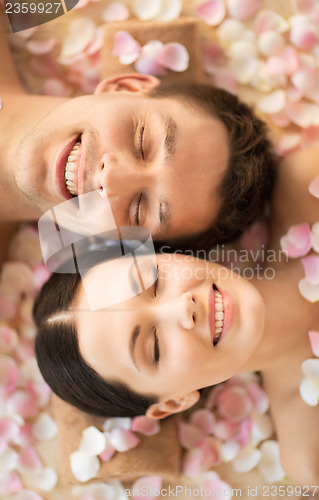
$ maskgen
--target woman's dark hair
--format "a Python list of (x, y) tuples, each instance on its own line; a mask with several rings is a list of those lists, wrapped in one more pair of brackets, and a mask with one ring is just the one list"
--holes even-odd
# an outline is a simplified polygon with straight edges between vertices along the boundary
[(219, 193), (223, 201), (219, 212), (210, 228), (200, 234), (181, 239), (176, 243), (181, 244), (178, 248), (188, 248), (206, 250), (211, 249), (214, 244), (227, 242), (236, 238), (254, 221), (263, 214), (271, 196), (276, 174), (276, 160), (272, 146), (267, 136), (267, 125), (257, 117), (249, 106), (241, 101), (234, 95), (212, 85), (196, 84), (166, 84), (161, 85), (150, 92), (151, 96), (155, 98), (173, 97), (180, 100), (185, 104), (189, 103), (197, 105), (199, 109), (208, 115), (219, 119), (226, 127), (229, 144), (229, 160), (226, 174), (219, 188)]
[[(116, 381), (106, 381), (85, 361), (80, 352), (75, 321), (70, 310), (81, 281), (81, 275), (77, 273), (63, 273), (63, 267), (52, 275), (42, 289), (35, 303), (33, 313), (38, 330), (35, 342), (35, 348), (38, 365), (45, 380), (55, 394), (82, 411), (96, 416), (107, 417), (131, 417), (144, 414), (150, 405), (157, 402), (157, 398), (153, 396), (146, 396), (138, 394), (125, 385)], [(91, 250), (85, 256), (87, 270), (94, 265), (110, 259), (110, 250)]]

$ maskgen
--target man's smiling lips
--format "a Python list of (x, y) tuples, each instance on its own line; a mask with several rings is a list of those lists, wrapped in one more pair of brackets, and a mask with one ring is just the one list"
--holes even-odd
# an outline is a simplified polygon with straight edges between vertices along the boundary
[(66, 161), (69, 155), (77, 140), (77, 138), (75, 138), (63, 149), (58, 158), (56, 166), (56, 183), (59, 193), (66, 199), (71, 199), (72, 197), (71, 193), (67, 189), (65, 183), (65, 167)]

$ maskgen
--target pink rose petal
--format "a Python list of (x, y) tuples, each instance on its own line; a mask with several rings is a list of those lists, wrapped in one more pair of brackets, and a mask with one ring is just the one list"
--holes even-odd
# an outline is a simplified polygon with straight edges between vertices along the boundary
[(196, 8), (197, 13), (202, 19), (205, 23), (211, 26), (216, 26), (221, 23), (224, 18), (226, 14), (226, 9), (224, 0), (211, 0)]
[(315, 197), (319, 199), (319, 176), (318, 176), (311, 182), (308, 189), (309, 189), (310, 194), (311, 194)]
[(310, 13), (315, 7), (315, 0), (291, 0), (292, 5), (293, 9), (297, 12)]
[(261, 9), (262, 5), (261, 0), (245, 0), (244, 2), (241, 0), (228, 0), (227, 6), (229, 14), (231, 17), (241, 21), (247, 20), (248, 19), (255, 15), (257, 11)]
[(206, 73), (214, 75), (220, 68), (221, 65), (225, 64), (226, 56), (224, 50), (218, 45), (213, 44), (209, 43), (204, 43), (203, 50), (203, 57), (204, 61), (203, 65)]
[(224, 417), (237, 422), (246, 418), (249, 414), (252, 408), (252, 403), (251, 399), (247, 396), (247, 392), (241, 387), (228, 387), (218, 396), (218, 409), (221, 415)]
[(60, 55), (61, 59), (70, 58), (79, 54), (83, 52), (89, 45), (93, 40), (95, 36), (95, 24), (91, 19), (84, 17), (76, 19), (72, 23), (70, 29), (70, 33), (64, 41), (61, 48)]
[(106, 440), (106, 444), (105, 448), (101, 454), (99, 456), (102, 461), (108, 461), (111, 459), (115, 452), (115, 450), (111, 444), (110, 444), (108, 436), (108, 433), (105, 433)]
[(130, 15), (129, 11), (126, 5), (121, 2), (113, 2), (108, 5), (108, 6), (104, 11), (102, 15), (102, 20), (105, 22), (124, 21), (128, 19)]
[(315, 252), (319, 253), (319, 223), (314, 223), (316, 224), (313, 224), (311, 231), (312, 247)]
[(98, 27), (95, 32), (95, 36), (91, 44), (87, 47), (86, 52), (87, 55), (90, 56), (94, 55), (99, 52), (103, 45), (104, 36), (104, 32), (103, 27)]
[(313, 354), (318, 357), (319, 357), (319, 332), (313, 330), (308, 332), (310, 342)]
[(232, 438), (237, 434), (238, 430), (238, 423), (233, 421), (227, 420), (219, 420), (216, 424), (214, 430), (214, 435), (220, 439), (223, 440), (228, 440)]
[[(310, 126), (302, 131), (302, 143), (301, 145), (303, 149), (312, 148), (319, 148), (319, 127), (317, 126)], [(317, 191), (316, 187), (314, 191)]]
[(280, 139), (276, 148), (276, 153), (280, 156), (284, 156), (289, 153), (296, 150), (300, 147), (301, 141), (301, 137), (300, 133), (287, 133)]
[(202, 464), (205, 468), (205, 469), (213, 467), (221, 463), (220, 450), (220, 444), (217, 439), (213, 436), (206, 436), (203, 443), (198, 447), (203, 451)]
[(246, 447), (250, 440), (252, 426), (252, 422), (250, 418), (247, 418), (240, 423), (240, 428), (239, 432), (236, 436), (236, 438), (242, 446), (242, 447)]
[(213, 432), (216, 421), (214, 414), (209, 410), (204, 408), (192, 412), (190, 419), (190, 423), (195, 426), (199, 428), (205, 435), (214, 433)]
[(289, 25), (288, 21), (274, 11), (265, 9), (259, 12), (256, 16), (254, 20), (254, 29), (258, 35), (267, 31), (272, 30), (276, 31), (280, 33), (286, 33), (289, 29)]
[(0, 355), (0, 384), (4, 389), (6, 395), (12, 393), (15, 389), (18, 381), (19, 375), (19, 370), (15, 362), (11, 357), (4, 355)]
[[(125, 56), (131, 61), (125, 64), (130, 64), (135, 61), (138, 57), (140, 53), (140, 46), (138, 42), (126, 31), (121, 30), (116, 33), (114, 40), (114, 45), (112, 53), (113, 56)], [(124, 59), (122, 57), (121, 61)]]
[(26, 43), (26, 49), (31, 53), (35, 55), (41, 55), (46, 54), (52, 50), (55, 46), (57, 41), (55, 37), (52, 37), (45, 40), (31, 40)]
[(298, 287), (301, 294), (305, 299), (312, 303), (319, 301), (319, 285), (313, 285), (308, 282), (305, 278), (304, 278), (299, 281)]
[(241, 473), (250, 471), (257, 465), (261, 458), (261, 453), (258, 449), (251, 447), (247, 447), (233, 462), (233, 467), (236, 472), (241, 472)]
[(304, 268), (305, 273), (305, 277), (308, 282), (313, 285), (318, 285), (319, 283), (319, 257), (313, 256), (309, 256), (311, 257), (305, 257), (301, 259), (302, 264)]
[(179, 440), (181, 444), (185, 449), (189, 450), (193, 449), (197, 447), (202, 443), (204, 436), (203, 431), (194, 425), (183, 422), (179, 422), (178, 428), (179, 430)]
[(12, 472), (11, 472), (2, 480), (2, 484), (0, 484), (0, 494), (6, 495), (9, 494), (16, 493), (22, 490), (23, 486), (21, 480), (18, 475)]
[(4, 418), (0, 418), (0, 440), (4, 440), (8, 443), (10, 441), (14, 441), (16, 440), (18, 435), (19, 435), (20, 429), (19, 425), (15, 422), (9, 419)]
[(110, 432), (109, 437), (110, 444), (118, 451), (123, 452), (135, 447), (139, 444), (140, 440), (134, 433), (125, 429), (119, 428), (115, 428)]
[(3, 320), (9, 320), (13, 318), (16, 314), (16, 306), (15, 304), (0, 293), (0, 319)]
[(97, 456), (89, 455), (84, 452), (80, 451), (74, 451), (70, 456), (70, 463), (72, 472), (75, 478), (80, 482), (85, 482), (91, 479), (95, 478), (99, 471), (101, 466), (100, 462)]
[(293, 75), (300, 67), (300, 60), (299, 55), (295, 48), (291, 46), (287, 46), (283, 51), (281, 54), (281, 59), (284, 64), (285, 68), (285, 72), (289, 75)]
[(289, 117), (293, 123), (303, 128), (311, 127), (309, 126), (313, 125), (319, 125), (319, 109), (317, 105), (302, 101), (296, 103), (288, 101), (286, 107), (286, 112)]
[(182, 1), (180, 0), (162, 0), (162, 6), (160, 11), (159, 14), (154, 17), (155, 22), (156, 21), (163, 22), (168, 22), (176, 19), (180, 16), (182, 9)]
[(213, 81), (214, 85), (227, 91), (235, 95), (237, 94), (237, 82), (235, 77), (233, 73), (230, 68), (219, 68), (214, 76)]
[(318, 42), (318, 38), (316, 34), (315, 29), (312, 25), (308, 24), (293, 24), (290, 31), (290, 40), (292, 44), (299, 48), (304, 50), (308, 50), (315, 46)]
[(144, 21), (150, 20), (154, 18), (159, 15), (162, 7), (162, 0), (134, 0), (133, 2), (132, 9), (133, 13), (140, 19)]
[(261, 457), (259, 462), (258, 467), (260, 471), (264, 477), (268, 482), (273, 482), (282, 480), (286, 475), (281, 465), (280, 460), (279, 444), (275, 441), (269, 440), (261, 444), (260, 449), (261, 453)]
[[(142, 477), (134, 481), (132, 488), (133, 494), (131, 499), (137, 500), (141, 500), (145, 499), (148, 500), (154, 500), (157, 496), (154, 492), (160, 491), (162, 483), (162, 477), (153, 475), (153, 476)], [(134, 491), (146, 491), (150, 494), (146, 495), (142, 494), (138, 495), (134, 494)]]
[(138, 416), (133, 419), (132, 423), (131, 430), (135, 432), (138, 432), (144, 435), (152, 435), (157, 434), (160, 430), (160, 425), (158, 421), (142, 415), (143, 416)]
[(270, 117), (272, 121), (276, 126), (285, 128), (285, 127), (289, 126), (291, 122), (289, 118), (286, 115), (284, 111), (281, 112), (273, 114), (271, 114)]
[(266, 393), (258, 384), (254, 383), (250, 383), (247, 389), (249, 394), (253, 401), (255, 411), (259, 414), (264, 414), (269, 408), (269, 399)]
[(280, 242), (281, 248), (287, 252), (288, 256), (294, 258), (300, 257), (306, 255), (310, 251), (311, 247), (311, 234), (309, 224), (306, 223), (293, 226), (289, 229), (286, 235), (281, 238)]
[(204, 452), (201, 448), (196, 448), (189, 451), (184, 455), (183, 468), (183, 474), (190, 478), (194, 478), (198, 476), (200, 472)]
[(13, 441), (16, 444), (21, 447), (26, 448), (32, 446), (34, 443), (34, 437), (31, 423), (27, 423), (22, 426), (18, 435)]
[(299, 388), (301, 397), (304, 401), (304, 402), (310, 406), (317, 406), (319, 401), (319, 377), (310, 377), (308, 378), (304, 378), (301, 383)]
[(184, 46), (178, 43), (167, 43), (159, 53), (156, 58), (156, 62), (164, 67), (169, 69), (173, 71), (180, 72), (186, 71), (188, 67), (189, 61), (189, 56), (188, 52)]
[(286, 102), (286, 96), (285, 91), (279, 89), (274, 91), (268, 95), (260, 99), (258, 103), (258, 108), (265, 113), (270, 114), (278, 113), (284, 109)]
[(18, 336), (16, 330), (4, 326), (0, 326), (0, 351), (4, 354), (10, 353), (16, 346), (18, 343)]
[(23, 390), (17, 390), (8, 400), (8, 405), (11, 411), (14, 411), (19, 414), (24, 418), (33, 418), (38, 415), (38, 411), (37, 402), (35, 396), (30, 392)]
[(19, 471), (26, 475), (38, 472), (43, 468), (42, 462), (35, 448), (31, 446), (22, 451), (19, 456), (18, 463), (18, 467)]
[(142, 48), (140, 57), (135, 64), (135, 68), (138, 72), (155, 76), (161, 76), (166, 75), (167, 71), (162, 65), (157, 62), (157, 57), (162, 50), (163, 46), (162, 42), (158, 41), (150, 41)]

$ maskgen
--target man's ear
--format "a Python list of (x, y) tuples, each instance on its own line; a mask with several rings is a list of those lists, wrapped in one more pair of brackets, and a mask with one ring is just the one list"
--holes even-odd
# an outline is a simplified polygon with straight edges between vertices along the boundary
[(147, 409), (146, 414), (149, 418), (157, 419), (161, 419), (166, 417), (172, 414), (181, 412), (188, 409), (195, 404), (198, 400), (200, 396), (199, 391), (194, 391), (185, 395), (175, 399), (171, 399), (159, 402), (152, 405)]
[(106, 79), (102, 80), (97, 86), (94, 93), (99, 94), (106, 92), (123, 92), (143, 93), (155, 88), (160, 85), (160, 80), (154, 76), (137, 73), (133, 73), (126, 75), (120, 75)]

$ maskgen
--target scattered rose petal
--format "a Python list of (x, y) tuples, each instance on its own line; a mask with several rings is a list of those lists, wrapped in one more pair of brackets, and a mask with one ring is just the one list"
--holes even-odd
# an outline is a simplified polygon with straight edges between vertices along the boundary
[(301, 141), (301, 137), (300, 133), (288, 133), (283, 136), (282, 136), (277, 145), (276, 150), (277, 154), (280, 156), (284, 156), (287, 154), (296, 150), (300, 147)]
[(82, 434), (82, 438), (79, 446), (79, 450), (84, 452), (89, 455), (98, 455), (104, 451), (106, 444), (106, 439), (105, 435), (94, 426), (91, 426), (83, 430)]
[(87, 56), (91, 56), (95, 55), (99, 52), (103, 45), (104, 36), (104, 32), (103, 27), (102, 28), (101, 26), (96, 29), (95, 36), (91, 44), (87, 47), (86, 52)]
[(302, 371), (305, 376), (310, 377), (315, 377), (319, 378), (319, 359), (315, 359), (309, 358), (304, 361), (301, 366), (302, 366)]
[(272, 482), (279, 481), (285, 477), (285, 473), (281, 466), (279, 454), (279, 446), (278, 442), (272, 440), (268, 440), (261, 444), (260, 448), (261, 454), (261, 458), (259, 462), (258, 467), (260, 471), (268, 482)]
[(159, 53), (156, 58), (156, 62), (164, 67), (173, 70), (171, 71), (181, 72), (185, 71), (188, 67), (189, 61), (189, 56), (188, 52), (184, 46), (179, 43), (167, 43)]
[(239, 40), (232, 43), (229, 49), (229, 54), (232, 59), (240, 61), (241, 60), (245, 60), (250, 58), (253, 59), (257, 56), (257, 51), (255, 43), (248, 40)]
[(302, 131), (302, 136), (301, 134), (302, 140), (301, 146), (303, 149), (314, 148), (319, 148), (319, 127), (317, 126), (310, 126)]
[(274, 429), (271, 418), (267, 415), (264, 414), (260, 415), (255, 415), (252, 421), (251, 438), (251, 443), (256, 446), (262, 441), (271, 437), (274, 433)]
[(268, 114), (272, 114), (277, 113), (283, 110), (285, 106), (286, 102), (286, 96), (285, 91), (279, 89), (262, 98), (258, 102), (258, 108), (262, 111)]
[(200, 472), (203, 455), (204, 454), (203, 450), (199, 448), (195, 448), (187, 452), (186, 453), (184, 457), (183, 466), (183, 474), (190, 478), (194, 478), (198, 476)]
[(235, 76), (229, 68), (219, 68), (214, 76), (214, 77), (213, 81), (214, 85), (227, 91), (235, 95), (236, 95), (237, 91), (237, 84)]
[(216, 421), (214, 414), (209, 410), (204, 408), (192, 412), (190, 419), (190, 423), (194, 425), (200, 429), (204, 434), (212, 434)]
[(247, 20), (248, 19), (255, 15), (257, 11), (261, 9), (262, 5), (261, 0), (245, 0), (244, 2), (241, 0), (228, 0), (227, 7), (229, 13), (231, 17), (241, 21)]
[(285, 127), (289, 126), (291, 122), (289, 118), (286, 115), (284, 111), (274, 114), (271, 114), (270, 117), (272, 121), (276, 126), (281, 127)]
[(46, 54), (52, 50), (55, 46), (57, 41), (55, 37), (52, 37), (45, 40), (31, 40), (26, 43), (26, 49), (31, 53), (37, 55), (41, 55)]
[(119, 427), (127, 430), (131, 430), (132, 420), (130, 417), (113, 417), (105, 420), (103, 424), (103, 431), (106, 432), (110, 432), (114, 429)]
[(63, 42), (60, 53), (60, 57), (63, 59), (66, 58), (70, 58), (79, 54), (83, 52), (89, 44), (93, 41), (95, 34), (95, 24), (91, 19), (83, 17), (73, 21), (70, 28), (70, 33)]
[(313, 224), (311, 231), (312, 247), (315, 252), (319, 253), (319, 223), (314, 223), (316, 224)]
[(162, 7), (162, 0), (134, 0), (132, 7), (133, 13), (140, 19), (144, 21), (150, 20), (154, 18), (159, 15)]
[[(142, 477), (133, 482), (132, 491), (139, 491), (144, 492), (142, 491), (147, 491), (150, 493), (146, 497), (149, 500), (153, 500), (157, 497), (152, 492), (160, 491), (162, 483), (162, 477), (153, 475), (155, 476)], [(135, 500), (143, 500), (146, 496), (142, 494), (140, 495), (134, 495), (131, 497)]]
[(222, 420), (217, 421), (214, 428), (214, 435), (220, 439), (223, 440), (228, 440), (232, 438), (237, 434), (238, 428), (238, 423), (233, 421), (228, 420), (224, 420), (220, 419)]
[(224, 18), (226, 14), (226, 9), (224, 0), (211, 0), (196, 8), (197, 13), (202, 19), (205, 23), (211, 26), (216, 26), (221, 23)]
[(78, 450), (74, 452), (70, 455), (70, 463), (72, 472), (74, 476), (77, 480), (81, 482), (85, 482), (96, 477), (96, 476), (100, 469), (100, 463), (99, 458), (93, 455), (89, 455), (84, 452)]
[(221, 446), (220, 452), (222, 461), (228, 463), (226, 462), (230, 462), (236, 458), (241, 448), (240, 443), (236, 440), (229, 440), (224, 443)]
[(225, 45), (229, 45), (235, 41), (243, 39), (245, 33), (245, 29), (244, 25), (240, 22), (234, 19), (227, 19), (218, 27), (217, 34), (218, 38), (221, 44)]
[(10, 353), (17, 345), (18, 343), (18, 336), (16, 330), (13, 329), (5, 326), (0, 326), (0, 352), (4, 354)]
[(317, 331), (311, 330), (313, 331), (309, 331), (308, 334), (312, 350), (313, 354), (318, 357), (319, 357), (319, 332)]
[(310, 406), (316, 406), (318, 405), (319, 397), (319, 377), (308, 377), (303, 379), (301, 383), (299, 388), (301, 397), (305, 403), (309, 405)]
[(160, 11), (159, 14), (154, 17), (155, 22), (156, 21), (163, 22), (168, 22), (178, 18), (180, 16), (182, 9), (182, 1), (180, 0), (162, 0), (162, 6)]
[(125, 429), (119, 428), (115, 428), (110, 432), (109, 436), (109, 440), (112, 446), (118, 451), (122, 452), (127, 451), (132, 448), (136, 447), (140, 441), (138, 437), (132, 432)]
[(14, 441), (17, 437), (19, 433), (20, 429), (18, 424), (10, 419), (0, 418), (0, 439), (6, 441), (7, 443), (10, 441)]
[(203, 443), (198, 447), (203, 451), (202, 464), (205, 468), (205, 469), (210, 468), (221, 463), (220, 448), (220, 444), (218, 440), (213, 436), (206, 436)]
[(204, 435), (201, 429), (194, 425), (183, 422), (179, 422), (179, 427), (178, 425), (179, 433), (179, 440), (181, 444), (185, 449), (190, 450), (195, 448), (199, 446), (203, 440)]
[(16, 469), (19, 457), (18, 453), (15, 451), (10, 447), (8, 447), (0, 456), (0, 470), (2, 474), (10, 473)]
[(319, 257), (313, 256), (309, 256), (311, 257), (305, 257), (301, 259), (301, 261), (305, 271), (305, 277), (308, 282), (313, 285), (318, 285), (319, 283)]
[(114, 455), (115, 451), (114, 447), (110, 444), (109, 439), (107, 433), (105, 433), (106, 440), (106, 444), (105, 448), (102, 453), (99, 454), (100, 459), (103, 461), (109, 461), (112, 457)]
[(36, 489), (47, 492), (52, 491), (55, 487), (57, 483), (58, 479), (57, 472), (50, 468), (44, 468), (35, 474), (30, 475), (28, 478), (28, 482), (30, 486)]
[(127, 65), (131, 64), (136, 61), (140, 54), (141, 49), (139, 43), (126, 31), (121, 30), (115, 34), (114, 45), (112, 53), (113, 56), (119, 56), (119, 61), (120, 59), (121, 64)]
[(138, 416), (133, 419), (132, 423), (131, 430), (135, 432), (138, 432), (144, 435), (152, 435), (157, 434), (160, 430), (160, 425), (158, 421), (154, 419), (152, 419), (146, 416), (142, 415), (143, 416)]
[(111, 2), (104, 11), (102, 15), (102, 20), (105, 22), (124, 21), (128, 19), (130, 15), (128, 9), (126, 5), (120, 2)]
[(315, 7), (315, 0), (292, 0), (292, 5), (293, 9), (297, 12), (305, 12), (303, 13), (311, 12)]
[(40, 415), (34, 423), (32, 427), (35, 438), (41, 440), (49, 440), (57, 436), (57, 426), (55, 422), (51, 416), (47, 413), (43, 412)]
[(309, 224), (305, 223), (306, 224), (301, 224), (290, 227), (286, 235), (281, 238), (280, 243), (282, 250), (286, 251), (289, 257), (295, 258), (303, 256), (307, 254), (311, 248), (311, 234)]
[(292, 44), (299, 48), (304, 50), (308, 50), (315, 46), (318, 42), (318, 38), (316, 34), (315, 29), (311, 24), (307, 23), (308, 24), (293, 24), (290, 31), (290, 40)]
[(135, 64), (135, 68), (138, 72), (155, 76), (162, 76), (166, 74), (166, 69), (162, 65), (157, 62), (157, 57), (162, 50), (163, 46), (162, 42), (158, 41), (149, 41), (146, 45), (142, 47), (141, 54), (139, 58)]
[(319, 301), (319, 285), (313, 285), (308, 282), (305, 278), (304, 278), (299, 281), (298, 287), (301, 294), (305, 299), (312, 303)]
[(224, 50), (218, 45), (213, 44), (209, 43), (204, 43), (203, 48), (203, 60), (204, 58), (203, 66), (206, 73), (214, 75), (217, 71), (221, 69), (220, 66), (225, 65), (226, 56)]
[(315, 197), (319, 199), (319, 176), (318, 176), (310, 183), (309, 188), (309, 192)]
[(32, 418), (36, 417), (38, 413), (38, 409), (36, 400), (35, 395), (30, 392), (23, 390), (17, 390), (8, 400), (8, 406), (12, 412), (13, 411), (19, 414), (24, 418)]
[(247, 417), (250, 412), (252, 408), (252, 401), (247, 395), (246, 391), (241, 387), (228, 387), (219, 395), (217, 403), (219, 412), (222, 416), (229, 419), (234, 421), (238, 421), (242, 420)]
[(280, 33), (286, 33), (289, 29), (289, 25), (288, 21), (274, 11), (265, 9), (259, 12), (256, 16), (254, 20), (254, 28), (258, 35), (267, 31), (272, 30), (276, 31)]
[(43, 465), (36, 450), (33, 446), (29, 446), (22, 451), (19, 456), (17, 465), (19, 470), (26, 475), (33, 474), (39, 472), (43, 467)]
[(261, 453), (258, 449), (251, 447), (247, 447), (234, 461), (232, 465), (235, 471), (240, 472), (248, 472), (254, 468), (259, 462), (261, 457)]
[(275, 31), (266, 31), (259, 36), (258, 41), (258, 47), (261, 53), (266, 56), (272, 56), (277, 54), (283, 49), (285, 45), (285, 41), (282, 35)]
[(261, 62), (254, 58), (248, 58), (246, 59), (244, 58), (240, 60), (235, 60), (231, 61), (231, 68), (240, 84), (250, 84), (258, 74), (260, 72), (262, 64)]
[(4, 355), (0, 355), (0, 384), (4, 389), (6, 395), (12, 393), (16, 387), (18, 381), (19, 375), (19, 370), (15, 362), (11, 357)]
[(265, 391), (256, 383), (250, 383), (247, 389), (249, 394), (253, 401), (255, 411), (259, 414), (264, 414), (269, 408), (269, 399)]
[(242, 447), (246, 447), (249, 443), (251, 434), (252, 422), (250, 418), (247, 418), (240, 423), (240, 428), (239, 432), (236, 436), (236, 439), (241, 443)]
[(10, 472), (4, 479), (2, 475), (2, 484), (0, 484), (0, 494), (4, 494), (5, 495), (15, 493), (22, 490), (23, 486), (21, 481), (17, 474)]
[(288, 101), (286, 107), (286, 112), (289, 117), (293, 123), (303, 128), (308, 127), (312, 125), (319, 125), (319, 109), (317, 105), (309, 103), (304, 101), (300, 102), (292, 102)]

